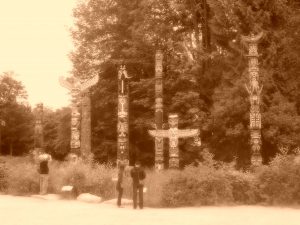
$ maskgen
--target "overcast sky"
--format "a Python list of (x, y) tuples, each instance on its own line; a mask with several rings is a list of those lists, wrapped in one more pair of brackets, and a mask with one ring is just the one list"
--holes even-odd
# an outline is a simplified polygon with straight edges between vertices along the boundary
[(70, 97), (67, 90), (60, 86), (57, 78), (62, 75), (68, 76), (72, 66), (68, 56), (73, 46), (69, 30), (73, 24), (72, 11), (78, 0), (0, 0), (0, 73), (7, 71), (14, 71), (17, 75), (15, 78), (23, 83), (29, 95), (28, 99), (30, 104), (34, 105), (39, 102), (43, 102), (47, 106), (51, 107), (55, 109), (69, 104)]

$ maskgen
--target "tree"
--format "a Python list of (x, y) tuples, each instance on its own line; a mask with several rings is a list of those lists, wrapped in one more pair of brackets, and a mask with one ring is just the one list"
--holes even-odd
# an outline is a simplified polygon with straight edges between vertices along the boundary
[[(299, 5), (297, 1), (275, 0), (268, 1), (260, 0), (227, 0), (190, 0), (186, 1), (178, 0), (139, 0), (131, 1), (113, 0), (109, 1), (99, 0), (88, 0), (78, 5), (74, 12), (76, 22), (73, 32), (75, 49), (71, 56), (74, 66), (73, 75), (83, 77), (99, 74), (101, 79), (97, 87), (93, 88), (92, 95), (93, 147), (97, 157), (102, 162), (113, 161), (116, 154), (116, 128), (117, 77), (118, 65), (125, 63), (132, 79), (130, 86), (130, 144), (135, 156), (139, 156), (148, 166), (153, 163), (153, 141), (147, 133), (154, 121), (154, 54), (157, 47), (164, 51), (164, 104), (165, 121), (169, 112), (180, 113), (180, 127), (200, 127), (204, 146), (214, 152), (216, 159), (231, 161), (237, 155), (241, 164), (248, 164), (250, 154), (249, 145), (248, 117), (249, 109), (248, 97), (243, 85), (248, 82), (246, 50), (241, 41), (241, 35), (248, 35), (252, 32), (256, 33), (263, 31), (265, 36), (259, 45), (261, 81), (264, 85), (262, 110), (263, 114), (263, 153), (266, 161), (276, 153), (278, 147), (282, 145), (296, 146), (300, 144), (296, 134), (299, 130), (299, 37)], [(181, 142), (181, 147), (184, 160), (183, 164), (190, 163), (198, 154), (199, 149), (190, 146), (189, 142)]]
[(53, 111), (46, 108), (44, 111), (44, 140), (45, 150), (51, 154), (55, 158), (59, 160), (63, 160), (70, 150), (70, 141), (71, 131), (70, 133), (71, 127), (71, 112), (70, 108), (64, 108)]
[(2, 154), (19, 155), (30, 152), (29, 151), (32, 146), (33, 134), (33, 116), (30, 108), (26, 103), (27, 94), (21, 82), (14, 80), (14, 72), (3, 72), (0, 78), (0, 111), (1, 119), (5, 121), (6, 125), (2, 129)]

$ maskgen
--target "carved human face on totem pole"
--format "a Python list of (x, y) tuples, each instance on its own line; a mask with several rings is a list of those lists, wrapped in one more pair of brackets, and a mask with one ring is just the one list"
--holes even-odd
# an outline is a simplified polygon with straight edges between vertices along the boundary
[(177, 114), (170, 114), (168, 118), (168, 122), (170, 127), (170, 129), (178, 129), (178, 119), (179, 121), (178, 116)]
[(252, 151), (256, 153), (258, 153), (260, 151), (261, 145), (261, 137), (260, 130), (252, 130), (251, 137)]
[(177, 114), (170, 114), (168, 118), (169, 128), (170, 137), (169, 138), (170, 154), (170, 158), (174, 158), (178, 159), (178, 152), (179, 154), (178, 145), (178, 121), (179, 119)]

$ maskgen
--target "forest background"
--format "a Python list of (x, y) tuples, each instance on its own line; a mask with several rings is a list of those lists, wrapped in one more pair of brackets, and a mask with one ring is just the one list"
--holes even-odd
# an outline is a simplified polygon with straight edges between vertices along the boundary
[[(169, 113), (179, 113), (179, 128), (199, 128), (201, 132), (202, 147), (193, 146), (193, 140), (180, 140), (181, 167), (201, 159), (201, 151), (206, 148), (213, 154), (215, 159), (227, 162), (237, 159), (237, 167), (247, 166), (250, 162), (249, 127), (249, 98), (244, 84), (249, 83), (247, 69), (247, 47), (241, 41), (241, 36), (263, 31), (264, 37), (259, 43), (260, 82), (263, 86), (262, 97), (262, 155), (265, 164), (279, 151), (291, 151), (300, 146), (300, 17), (300, 3), (296, 0), (135, 0), (128, 1), (118, 0), (84, 0), (74, 10), (75, 23), (72, 30), (75, 49), (70, 55), (73, 65), (72, 75), (83, 78), (99, 75), (99, 83), (92, 88), (92, 149), (96, 160), (102, 163), (114, 163), (116, 158), (117, 140), (117, 72), (120, 65), (125, 64), (129, 74), (132, 78), (130, 82), (130, 158), (132, 162), (139, 158), (145, 166), (152, 166), (154, 162), (154, 141), (148, 134), (148, 129), (154, 129), (154, 71), (154, 57), (157, 49), (162, 49), (164, 56), (163, 68), (164, 76), (164, 122)], [(33, 146), (34, 112), (26, 102), (26, 91), (20, 82), (14, 80), (13, 72), (3, 72), (0, 82), (0, 114), (6, 125), (1, 127), (1, 154), (22, 155), (30, 152)], [(45, 108), (44, 123), (45, 149), (58, 159), (63, 159), (70, 150), (70, 108), (66, 107), (55, 111)]]

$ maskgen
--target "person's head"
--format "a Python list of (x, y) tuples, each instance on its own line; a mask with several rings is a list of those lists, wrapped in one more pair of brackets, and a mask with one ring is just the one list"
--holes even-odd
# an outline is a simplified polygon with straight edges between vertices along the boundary
[(141, 163), (138, 161), (135, 162), (135, 167), (139, 168), (140, 166), (141, 168)]

